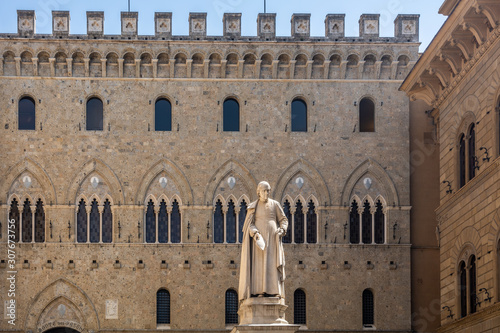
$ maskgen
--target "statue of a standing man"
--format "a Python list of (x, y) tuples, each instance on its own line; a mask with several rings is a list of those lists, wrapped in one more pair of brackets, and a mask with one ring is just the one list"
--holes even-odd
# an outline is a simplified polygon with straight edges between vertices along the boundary
[(257, 189), (258, 199), (248, 206), (247, 213), (243, 228), (243, 233), (239, 287), (239, 297), (240, 301), (253, 297), (277, 297), (284, 299), (285, 261), (283, 247), (281, 238), (287, 233), (288, 221), (279, 203), (269, 198), (270, 185), (264, 181), (259, 183)]

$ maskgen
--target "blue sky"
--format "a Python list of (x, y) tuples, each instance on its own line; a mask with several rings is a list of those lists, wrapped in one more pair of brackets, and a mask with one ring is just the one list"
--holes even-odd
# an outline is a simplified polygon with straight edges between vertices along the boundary
[[(346, 14), (346, 36), (359, 36), (358, 20), (361, 14), (380, 14), (381, 37), (394, 37), (394, 27), (393, 22), (397, 14), (420, 14), (420, 39), (422, 45), (419, 51), (423, 52), (446, 19), (437, 13), (443, 1), (439, 0), (338, 0), (266, 0), (267, 13), (277, 13), (277, 36), (290, 36), (290, 19), (293, 13), (311, 13), (311, 36), (325, 36), (324, 17), (330, 13), (339, 13)], [(224, 12), (242, 13), (242, 34), (248, 36), (256, 36), (256, 16), (263, 11), (264, 0), (186, 0), (182, 1), (162, 0), (130, 0), (130, 10), (139, 12), (139, 35), (154, 35), (154, 12), (173, 12), (173, 35), (188, 35), (188, 12), (207, 12), (207, 31), (209, 35), (222, 35), (222, 16)], [(128, 0), (30, 0), (16, 1), (0, 0), (2, 9), (0, 13), (0, 33), (17, 32), (16, 21), (18, 9), (31, 9), (36, 11), (37, 19), (36, 27), (37, 33), (51, 33), (51, 10), (69, 10), (71, 15), (70, 32), (74, 34), (86, 34), (86, 11), (105, 11), (105, 34), (120, 34), (120, 11), (127, 11)]]

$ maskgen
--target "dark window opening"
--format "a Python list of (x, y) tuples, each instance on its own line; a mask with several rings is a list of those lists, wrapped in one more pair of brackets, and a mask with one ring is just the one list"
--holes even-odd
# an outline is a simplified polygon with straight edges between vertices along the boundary
[(241, 204), (240, 202), (240, 209), (238, 218), (239, 220), (238, 225), (239, 223), (239, 242), (242, 243), (243, 235), (243, 230), (244, 222), (246, 218), (247, 212), (247, 204), (245, 200), (242, 200)]
[(102, 213), (102, 242), (105, 243), (111, 243), (112, 241), (112, 234), (113, 224), (112, 219), (111, 204), (110, 202), (107, 198), (104, 203), (104, 205)]
[(45, 214), (42, 200), (40, 198), (37, 202), (35, 212), (35, 242), (45, 242)]
[(81, 199), (78, 205), (77, 218), (77, 242), (82, 243), (88, 242), (87, 241), (87, 218), (86, 205), (85, 200)]
[(296, 207), (294, 217), (294, 239), (295, 243), (304, 243), (304, 216), (302, 203), (299, 199), (296, 204)]
[(231, 199), (228, 204), (228, 206), (226, 218), (226, 242), (229, 243), (235, 243), (236, 241), (236, 215), (234, 202)]
[(157, 303), (156, 320), (157, 324), (170, 324), (170, 295), (168, 291), (164, 289), (160, 289), (157, 293), (156, 298)]
[(469, 171), (469, 180), (473, 179), (475, 176), (475, 172), (476, 168), (475, 167), (476, 163), (475, 146), (475, 129), (473, 124), (470, 128), (468, 142), (468, 151)]
[(25, 97), (20, 99), (18, 105), (18, 130), (35, 130), (35, 103), (33, 99), (29, 97)]
[(223, 104), (223, 131), (240, 131), (240, 116), (239, 103), (234, 99), (227, 99)]
[(152, 200), (151, 199), (148, 203), (146, 213), (146, 242), (149, 243), (155, 243), (156, 241), (156, 220), (154, 208), (154, 204)]
[(91, 204), (90, 217), (89, 215), (90, 225), (90, 242), (93, 243), (99, 243), (100, 241), (100, 219), (97, 200), (95, 198)]
[(292, 102), (291, 109), (291, 130), (294, 132), (307, 132), (307, 105), (303, 100), (297, 99)]
[(297, 289), (294, 293), (294, 324), (306, 324), (306, 296), (304, 291), (300, 289)]
[(157, 100), (155, 104), (155, 131), (172, 131), (172, 118), (171, 103), (166, 99), (162, 98)]
[(374, 216), (374, 225), (375, 243), (378, 244), (383, 244), (385, 240), (385, 220), (382, 203), (378, 200), (375, 206), (376, 206), (376, 210)]
[(214, 231), (213, 238), (214, 243), (223, 243), (224, 241), (224, 214), (222, 208), (222, 204), (220, 200), (218, 200), (215, 208), (213, 220)]
[(168, 241), (168, 218), (167, 207), (166, 203), (164, 199), (162, 199), (158, 213), (158, 242), (161, 243), (167, 243)]
[(463, 133), (460, 137), (459, 142), (459, 181), (460, 187), (464, 187), (466, 180), (466, 164), (465, 159), (466, 161), (465, 150), (465, 136)]
[(32, 240), (32, 215), (31, 204), (30, 202), (27, 198), (24, 203), (22, 214), (22, 241), (25, 242), (31, 242)]
[(307, 222), (307, 243), (311, 243), (312, 244), (317, 242), (317, 216), (315, 208), (315, 206), (312, 200), (308, 203)]
[(359, 106), (359, 132), (375, 132), (375, 107), (374, 103), (371, 99), (365, 98), (360, 101)]
[(355, 199), (352, 203), (350, 213), (350, 243), (353, 244), (358, 244), (360, 241), (360, 227), (359, 223), (360, 219), (359, 212), (359, 208), (358, 204)]
[(374, 299), (372, 291), (371, 291), (367, 289), (363, 291), (362, 300), (363, 298), (363, 306), (362, 310), (363, 314), (363, 326), (370, 326), (374, 325)]
[(478, 297), (476, 293), (476, 283), (477, 285), (476, 276), (476, 261), (475, 256), (472, 256), (470, 260), (469, 269), (469, 290), (470, 308), (470, 312), (471, 314), (476, 312), (477, 310), (477, 301), (479, 301)]
[(226, 290), (225, 299), (225, 323), (228, 324), (238, 324), (238, 296), (236, 291), (231, 289)]
[(467, 314), (467, 274), (465, 262), (461, 261), (459, 268), (459, 278), (460, 306), (460, 313), (461, 317), (465, 317)]
[(19, 233), (20, 227), (20, 214), (17, 200), (14, 198), (11, 203), (9, 214), (9, 220), (14, 220), (14, 240), (15, 242), (19, 242), (19, 237), (20, 231)]
[(286, 234), (282, 239), (283, 243), (291, 243), (292, 239), (292, 232), (293, 228), (292, 223), (291, 209), (290, 204), (288, 200), (286, 200), (283, 206), (284, 213), (289, 223), (288, 225), (288, 229)]
[(102, 101), (98, 98), (92, 98), (87, 101), (86, 118), (86, 130), (96, 130), (103, 131), (103, 105)]
[(172, 204), (171, 221), (171, 242), (174, 243), (180, 243), (181, 241), (181, 215), (180, 211), (179, 204), (175, 199)]
[(372, 242), (372, 219), (370, 203), (366, 200), (364, 204), (364, 209), (362, 215), (362, 242), (365, 244), (371, 244)]

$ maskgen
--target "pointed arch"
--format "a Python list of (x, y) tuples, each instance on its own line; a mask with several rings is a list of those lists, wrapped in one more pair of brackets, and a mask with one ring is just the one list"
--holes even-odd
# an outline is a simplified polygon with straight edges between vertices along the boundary
[(316, 168), (310, 163), (303, 159), (299, 159), (290, 165), (280, 176), (276, 184), (275, 188), (273, 192), (273, 196), (276, 200), (281, 201), (285, 194), (284, 192), (289, 182), (296, 176), (300, 173), (307, 175), (312, 183), (313, 187), (317, 192), (319, 199), (321, 203), (326, 202), (329, 204), (331, 203), (331, 199), (329, 191), (325, 181), (322, 176)]
[(215, 203), (216, 201), (214, 197), (216, 196), (216, 191), (221, 181), (227, 177), (232, 173), (239, 176), (238, 178), (242, 181), (245, 188), (250, 196), (251, 201), (256, 200), (256, 193), (257, 183), (254, 177), (250, 171), (240, 162), (233, 159), (229, 159), (218, 168), (210, 179), (209, 183), (207, 184), (204, 196), (204, 203)]
[(217, 194), (213, 200), (212, 205), (214, 208), (215, 210), (215, 206), (218, 201), (220, 201), (222, 205), (223, 208), (226, 207), (227, 203), (225, 199), (221, 194)]
[(146, 208), (150, 200), (152, 201), (154, 205), (157, 205), (160, 201), (159, 196), (158, 200), (154, 195), (155, 194), (149, 194), (145, 199), (143, 204), (145, 205), (145, 209)]
[(144, 175), (138, 185), (137, 196), (136, 194), (135, 202), (144, 202), (148, 189), (153, 181), (160, 173), (164, 172), (168, 175), (170, 180), (174, 181), (178, 188), (181, 194), (183, 200), (178, 202), (186, 201), (190, 203), (194, 203), (194, 199), (192, 190), (190, 185), (185, 175), (174, 163), (167, 159), (163, 158), (154, 164)]
[(243, 194), (244, 195), (241, 195), (236, 202), (239, 207), (240, 205), (243, 201), (245, 201), (247, 205), (251, 202), (249, 197), (247, 195)]
[(454, 244), (450, 251), (450, 255), (451, 261), (450, 265), (451, 269), (458, 270), (458, 265), (464, 253), (468, 247), (474, 249), (475, 255), (478, 257), (482, 257), (484, 253), (481, 242), (481, 238), (477, 229), (471, 226), (468, 226), (462, 230), (456, 239)]
[(100, 323), (98, 314), (96, 308), (86, 293), (75, 284), (64, 278), (59, 278), (48, 285), (37, 294), (33, 300), (27, 312), (26, 316), (24, 330), (38, 331), (37, 329), (37, 325), (42, 318), (44, 311), (54, 304), (54, 301), (64, 299), (74, 305), (79, 304), (76, 307), (81, 314), (84, 322), (82, 324), (84, 331), (98, 331), (100, 328)]
[(400, 205), (398, 193), (393, 181), (380, 164), (369, 158), (363, 162), (357, 167), (354, 170), (348, 178), (341, 193), (339, 205), (348, 204), (352, 196), (352, 192), (354, 187), (359, 180), (366, 175), (369, 174), (376, 178), (382, 186), (388, 201), (393, 203), (398, 206)]
[(125, 203), (124, 190), (117, 176), (111, 168), (105, 163), (97, 158), (93, 158), (87, 162), (82, 166), (77, 174), (73, 176), (72, 180), (68, 187), (66, 197), (63, 202), (76, 202), (78, 190), (84, 181), (94, 172), (103, 177), (110, 190), (115, 201), (118, 199), (119, 202)]
[(39, 195), (44, 198), (44, 202), (48, 203), (52, 202), (57, 204), (57, 200), (55, 188), (50, 178), (46, 172), (39, 164), (27, 157), (13, 166), (7, 171), (6, 176), (4, 180), (0, 186), (2, 193), (7, 193), (7, 200), (11, 197), (13, 193), (9, 193), (15, 180), (19, 178), (25, 171), (29, 173), (38, 181), (44, 192)]

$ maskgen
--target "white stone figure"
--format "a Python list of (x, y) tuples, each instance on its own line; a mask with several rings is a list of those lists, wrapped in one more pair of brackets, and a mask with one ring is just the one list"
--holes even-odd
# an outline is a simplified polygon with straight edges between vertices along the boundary
[[(266, 181), (258, 183), (257, 192), (259, 199), (253, 202), (248, 206), (247, 213), (243, 228), (243, 235), (241, 257), (241, 264), (239, 286), (239, 298), (241, 302), (252, 297), (277, 297), (284, 300), (285, 261), (283, 247), (281, 238), (286, 234), (288, 226), (288, 221), (279, 202), (269, 198), (270, 186)], [(264, 241), (263, 250), (257, 243)]]

